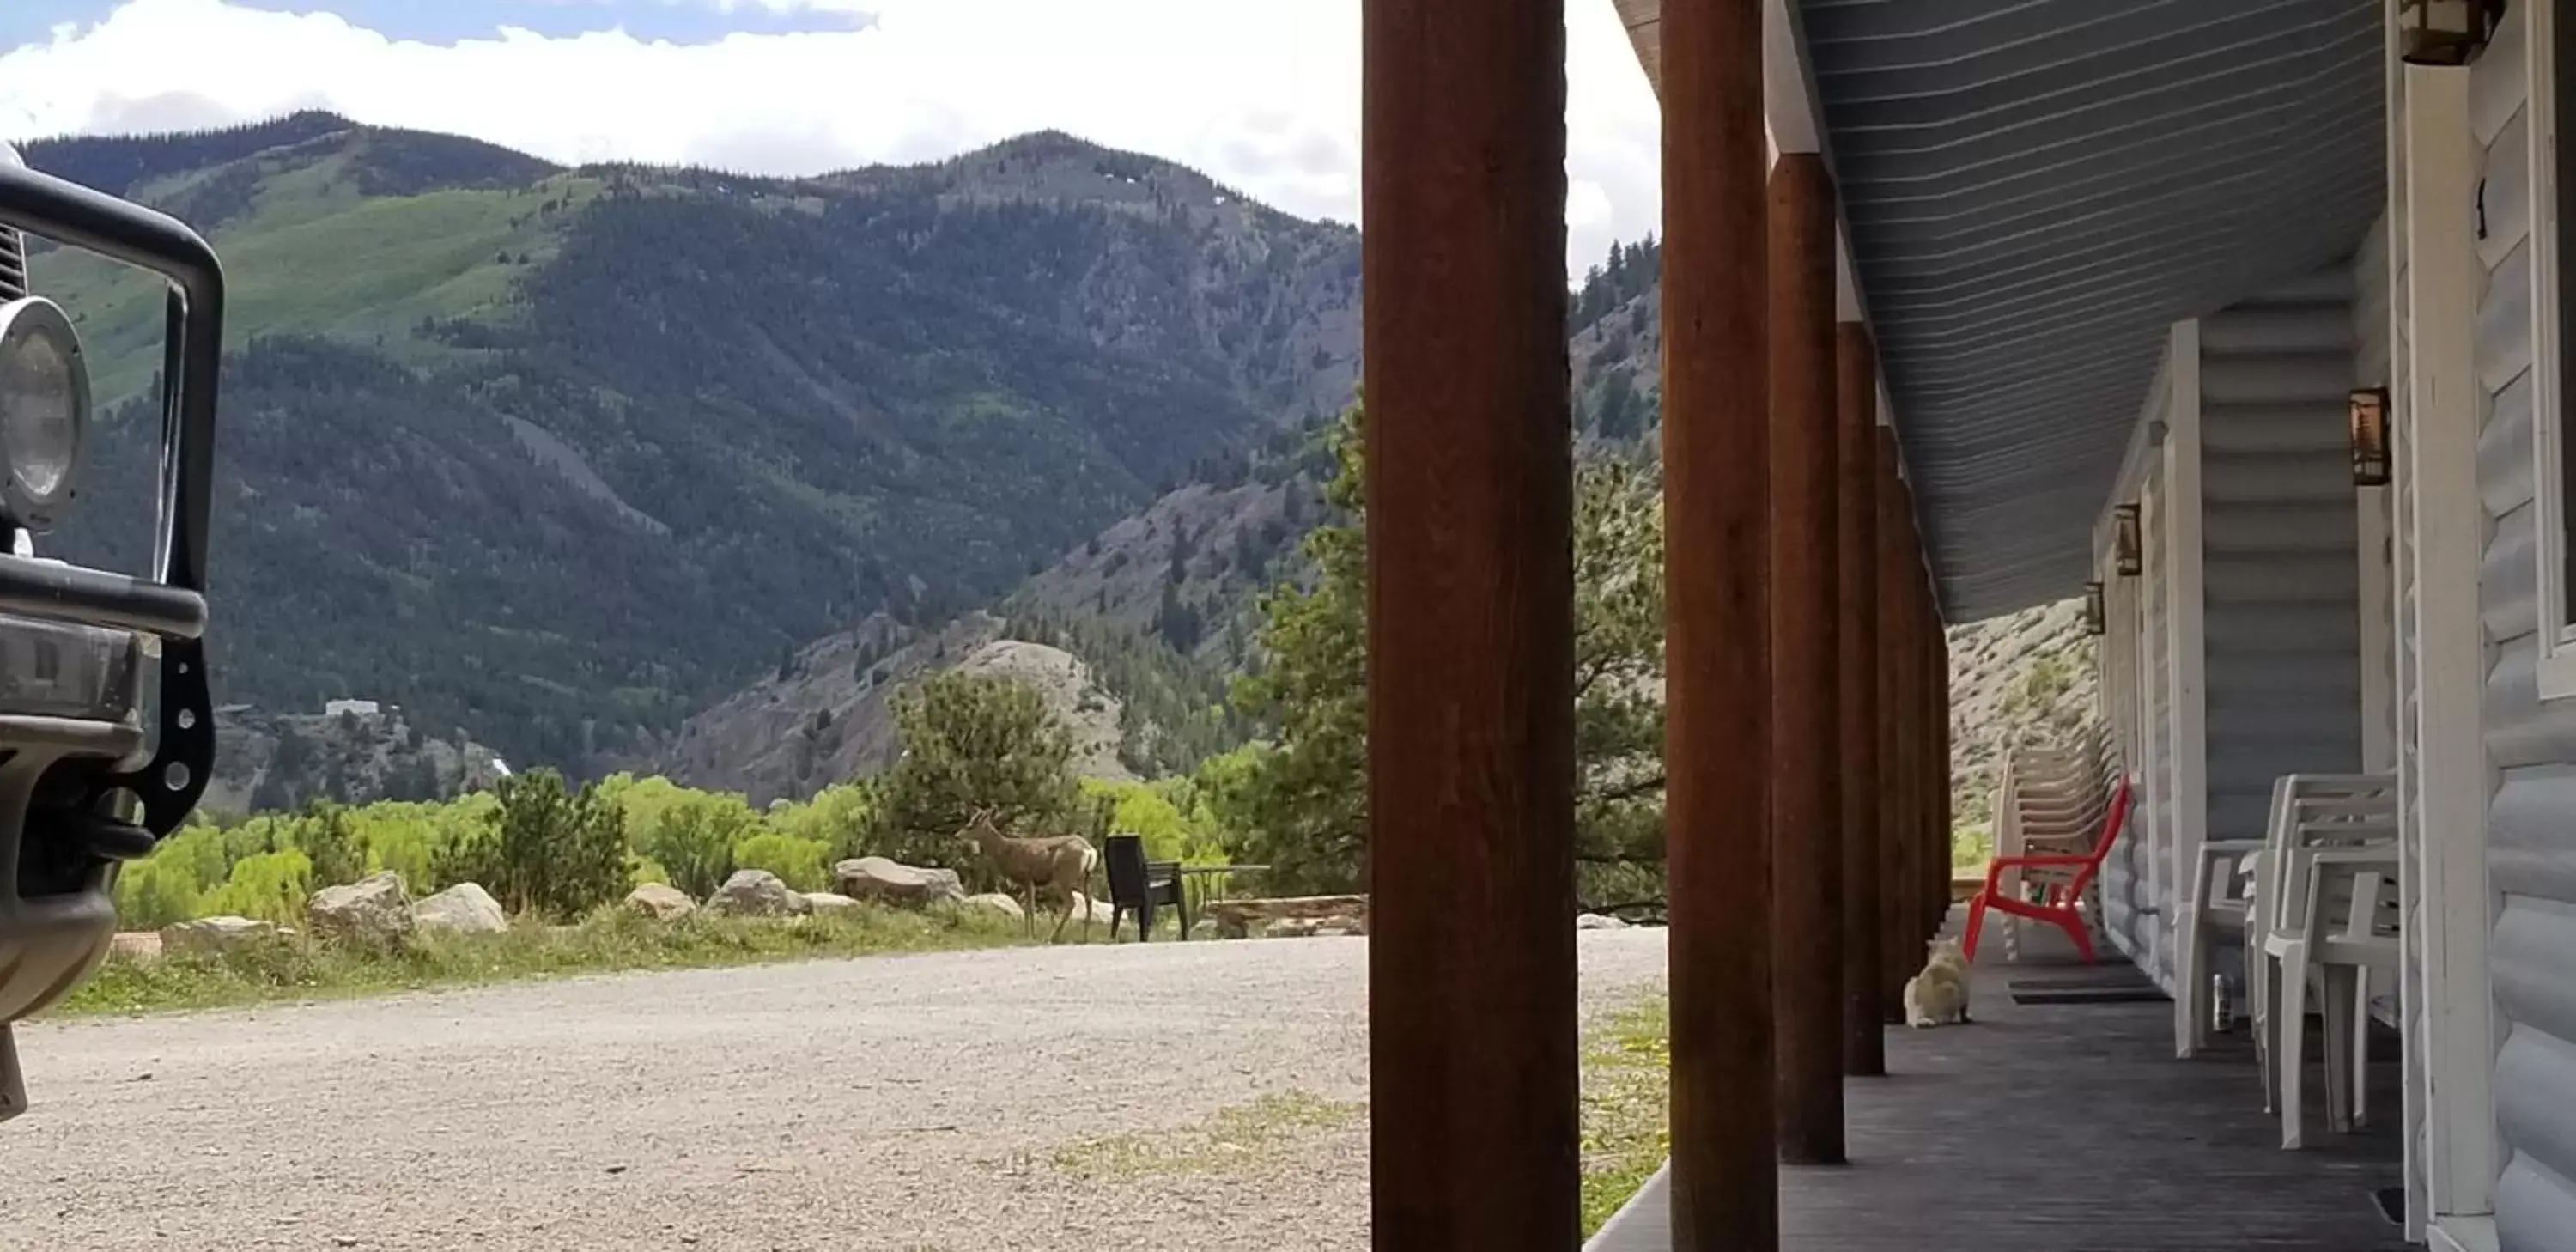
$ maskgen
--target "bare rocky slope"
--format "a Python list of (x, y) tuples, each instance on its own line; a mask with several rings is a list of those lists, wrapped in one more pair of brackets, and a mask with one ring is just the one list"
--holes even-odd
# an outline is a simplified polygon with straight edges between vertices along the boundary
[(2081, 600), (2068, 600), (1950, 629), (1953, 755), (1951, 763), (1955, 818), (1960, 825), (1981, 824), (1990, 818), (1995, 774), (2004, 752), (2019, 741), (2060, 741), (2095, 717), (2099, 672), (2094, 638), (2083, 630)]
[(1005, 622), (986, 612), (968, 614), (934, 631), (911, 631), (882, 616), (806, 646), (777, 674), (690, 719), (660, 761), (676, 782), (745, 793), (756, 806), (781, 798), (803, 798), (835, 782), (874, 774), (893, 762), (902, 749), (892, 707), (896, 692), (925, 675), (947, 670), (1006, 677), (1033, 687), (1075, 739), (1075, 772), (1090, 777), (1131, 778), (1119, 757), (1121, 704), (1095, 680), (1087, 663), (1061, 648), (1005, 637)]

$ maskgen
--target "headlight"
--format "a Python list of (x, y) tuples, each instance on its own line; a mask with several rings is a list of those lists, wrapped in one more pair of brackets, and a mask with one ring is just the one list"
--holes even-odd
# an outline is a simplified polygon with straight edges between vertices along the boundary
[(90, 383), (77, 332), (60, 307), (41, 297), (26, 297), (0, 305), (0, 511), (8, 522), (38, 532), (48, 529), (71, 498), (91, 405)]

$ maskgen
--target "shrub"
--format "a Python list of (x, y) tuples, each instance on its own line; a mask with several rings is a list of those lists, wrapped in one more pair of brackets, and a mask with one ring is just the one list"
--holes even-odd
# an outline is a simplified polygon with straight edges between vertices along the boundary
[(865, 784), (847, 783), (827, 787), (807, 802), (775, 805), (764, 823), (778, 833), (826, 843), (836, 859), (867, 854), (871, 849), (868, 834), (874, 796)]
[(305, 903), (314, 890), (312, 863), (301, 850), (288, 850), (260, 853), (235, 862), (225, 882), (197, 903), (201, 916), (234, 915), (294, 925), (303, 921)]
[(189, 865), (182, 859), (168, 859), (156, 855), (126, 866), (120, 871), (115, 894), (121, 925), (129, 928), (152, 929), (196, 917), (201, 891)]
[(791, 889), (802, 892), (823, 890), (828, 883), (827, 864), (832, 848), (824, 841), (771, 832), (760, 832), (743, 839), (733, 850), (733, 859), (738, 868), (767, 870), (782, 879)]
[(574, 917), (625, 892), (630, 876), (622, 817), (601, 799), (594, 785), (569, 793), (561, 776), (549, 768), (503, 778), (493, 789), (497, 804), (483, 828), (444, 851), (437, 860), (436, 877), (447, 883), (478, 881), (514, 912), (531, 912), (560, 919)]
[(704, 899), (736, 869), (735, 844), (756, 822), (749, 809), (727, 797), (696, 797), (689, 801), (662, 809), (643, 842), (644, 852), (665, 871), (671, 884), (695, 898)]
[(314, 881), (326, 886), (353, 882), (365, 875), (366, 860), (354, 837), (351, 824), (343, 807), (326, 799), (314, 802), (294, 828), (294, 841), (310, 860)]

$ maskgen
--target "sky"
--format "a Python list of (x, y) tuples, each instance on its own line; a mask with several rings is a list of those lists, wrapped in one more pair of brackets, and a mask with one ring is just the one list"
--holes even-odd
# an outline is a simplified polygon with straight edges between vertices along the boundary
[[(702, 164), (762, 174), (799, 175), (874, 163), (934, 160), (1048, 127), (1188, 164), (1289, 213), (1356, 223), (1359, 209), (1359, 0), (0, 0), (0, 138), (201, 128), (321, 107), (370, 123), (466, 134), (568, 164), (611, 159)], [(1635, 240), (1659, 226), (1657, 106), (1608, 0), (1568, 0), (1569, 272), (1578, 275), (1618, 240)]]

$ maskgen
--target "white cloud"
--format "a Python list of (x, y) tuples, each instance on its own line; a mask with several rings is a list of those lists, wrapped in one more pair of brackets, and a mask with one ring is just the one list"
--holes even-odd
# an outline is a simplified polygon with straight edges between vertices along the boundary
[[(722, 5), (865, 12), (875, 20), (853, 31), (736, 35), (697, 45), (638, 40), (620, 30), (551, 39), (519, 29), (447, 46), (394, 39), (326, 13), (277, 13), (208, 0), (129, 0), (102, 22), (0, 55), (0, 134), (15, 136), (232, 123), (302, 107), (326, 107), (368, 122), (464, 133), (568, 163), (604, 159), (710, 163), (776, 175), (943, 157), (1022, 132), (1049, 127), (1187, 163), (1290, 212), (1353, 221), (1359, 212), (1359, 16), (1357, 0), (723, 0)], [(1659, 222), (1655, 105), (1608, 0), (1571, 0), (1569, 16), (1569, 252), (1575, 271)]]

